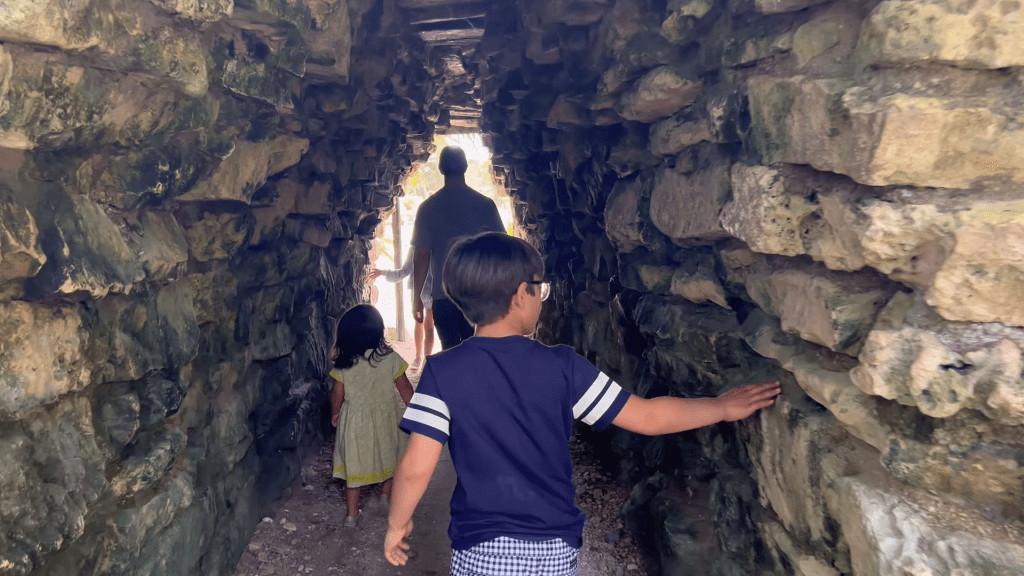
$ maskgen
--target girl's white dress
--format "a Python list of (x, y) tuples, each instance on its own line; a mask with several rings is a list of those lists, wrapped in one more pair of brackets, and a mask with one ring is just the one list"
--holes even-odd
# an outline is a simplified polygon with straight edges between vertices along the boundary
[(395, 380), (405, 372), (409, 365), (394, 351), (373, 365), (368, 359), (372, 351), (368, 351), (367, 356), (353, 366), (343, 370), (333, 369), (330, 373), (331, 377), (343, 383), (345, 388), (344, 401), (340, 411), (335, 444), (333, 477), (345, 479), (349, 488), (382, 482), (393, 476), (399, 458), (399, 416), (396, 405), (395, 392)]

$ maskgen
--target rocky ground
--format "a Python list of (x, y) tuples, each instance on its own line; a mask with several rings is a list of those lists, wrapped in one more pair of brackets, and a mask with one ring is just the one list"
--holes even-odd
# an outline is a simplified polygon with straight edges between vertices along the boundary
[[(343, 523), (346, 512), (342, 483), (331, 479), (332, 446), (324, 445), (309, 455), (291, 490), (291, 497), (279, 504), (274, 514), (260, 523), (238, 565), (235, 576), (271, 576), (317, 574), (434, 576), (447, 573), (450, 562), (449, 542), (445, 533), (448, 521), (447, 504), (455, 481), (449, 458), (443, 458), (414, 521), (415, 530), (411, 541), (415, 556), (406, 567), (397, 568), (386, 563), (382, 553), (387, 511), (379, 502), (379, 486), (368, 488), (363, 498), (363, 520), (357, 529), (345, 529)], [(578, 438), (573, 438), (572, 445), (579, 505), (587, 516), (579, 576), (622, 576), (643, 574), (643, 563), (639, 551), (624, 528), (619, 511), (628, 493), (614, 482), (611, 475), (602, 469), (590, 446)], [(410, 376), (418, 379), (418, 373), (411, 371)]]

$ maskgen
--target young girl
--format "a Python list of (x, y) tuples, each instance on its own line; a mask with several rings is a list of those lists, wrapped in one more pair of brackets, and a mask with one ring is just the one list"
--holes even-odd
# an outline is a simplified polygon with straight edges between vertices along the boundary
[(332, 393), (332, 423), (337, 427), (333, 477), (345, 479), (348, 511), (345, 527), (355, 527), (359, 516), (360, 486), (384, 482), (382, 489), (384, 502), (390, 502), (393, 476), (399, 454), (398, 417), (391, 386), (395, 386), (407, 407), (414, 393), (405, 372), (409, 365), (385, 342), (383, 318), (373, 306), (363, 304), (350, 309), (339, 322), (336, 340), (334, 368), (330, 373), (334, 381)]

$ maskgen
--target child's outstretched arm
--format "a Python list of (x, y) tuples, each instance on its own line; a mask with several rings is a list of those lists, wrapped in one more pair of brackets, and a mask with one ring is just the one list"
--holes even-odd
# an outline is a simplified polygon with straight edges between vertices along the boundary
[(737, 387), (716, 398), (689, 398), (663, 397), (648, 399), (631, 396), (612, 423), (627, 430), (646, 435), (656, 435), (674, 433), (698, 428), (725, 421), (734, 421), (746, 418), (758, 410), (771, 406), (781, 390), (777, 382), (751, 385)]
[(414, 393), (411, 383), (406, 375), (404, 373), (395, 380), (395, 384), (399, 394), (404, 403), (408, 408)]
[(338, 427), (340, 410), (344, 400), (345, 391), (343, 382), (332, 378), (334, 384), (333, 385), (331, 396), (332, 426)]
[(388, 528), (385, 541), (385, 556), (390, 563), (397, 566), (407, 564), (409, 545), (404, 540), (411, 533), (413, 525), (412, 518), (413, 512), (423, 496), (440, 456), (442, 444), (426, 436), (413, 432), (411, 436), (407, 449), (398, 466), (395, 474)]

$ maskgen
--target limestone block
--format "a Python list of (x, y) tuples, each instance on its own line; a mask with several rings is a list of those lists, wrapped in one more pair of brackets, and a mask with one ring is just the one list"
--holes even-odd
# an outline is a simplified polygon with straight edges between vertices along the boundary
[(802, 69), (814, 58), (840, 43), (840, 27), (838, 23), (826, 20), (816, 20), (807, 23), (798, 28), (793, 36), (792, 52), (797, 56), (797, 66)]
[(651, 128), (650, 137), (650, 149), (654, 154), (665, 155), (675, 155), (687, 147), (705, 141), (714, 141), (715, 137), (713, 133), (710, 120), (699, 116), (691, 117), (684, 115), (683, 117), (674, 116), (656, 124)]
[(828, 0), (754, 0), (756, 8), (759, 12), (770, 14), (797, 11), (826, 1)]
[(973, 2), (966, 0), (939, 1), (935, 0), (888, 0), (878, 5), (872, 13), (863, 31), (859, 49), (871, 64), (916, 64), (924, 62), (934, 62), (970, 68), (1004, 68), (1024, 65), (1024, 14), (1021, 6), (996, 0)]
[(242, 306), (239, 315), (239, 340), (249, 345), (254, 359), (264, 360), (286, 356), (295, 346), (296, 336), (289, 323), (292, 315), (296, 289), (294, 285), (284, 284), (267, 287), (250, 296)]
[(186, 388), (182, 382), (166, 378), (159, 371), (148, 374), (135, 385), (139, 402), (139, 423), (141, 428), (146, 429), (177, 413), (187, 392)]
[(138, 395), (132, 390), (123, 390), (118, 394), (105, 394), (106, 386), (98, 402), (99, 408), (96, 413), (98, 421), (97, 431), (104, 430), (113, 452), (118, 453), (134, 440), (139, 430), (139, 417), (140, 405)]
[[(756, 381), (769, 381), (779, 378), (779, 369), (775, 363), (750, 353), (739, 332), (737, 317), (733, 311), (711, 304), (698, 305), (672, 296), (648, 294), (641, 298), (633, 311), (633, 317), (639, 330), (658, 344), (645, 354), (655, 381), (660, 386), (684, 395), (718, 395), (727, 388)], [(643, 396), (653, 382), (649, 381), (636, 390)]]
[[(850, 271), (859, 270), (866, 265), (865, 249), (860, 231), (861, 214), (855, 208), (853, 203), (840, 192), (822, 192), (816, 196), (821, 218), (817, 225), (808, 230), (803, 244), (808, 247), (807, 252), (814, 260), (822, 262), (830, 269)], [(915, 257), (919, 253), (908, 256), (905, 264), (908, 270), (915, 268)], [(897, 276), (890, 274), (893, 279), (902, 280)], [(883, 269), (874, 266), (878, 271)]]
[(212, 425), (213, 436), (216, 440), (216, 445), (222, 456), (223, 465), (230, 467), (241, 460), (245, 455), (253, 441), (249, 420), (251, 409), (243, 396), (232, 390), (225, 390), (215, 399), (215, 408)]
[(625, 286), (641, 292), (650, 292), (667, 293), (670, 288), (674, 268), (660, 255), (643, 249), (617, 255), (617, 274), (621, 283)]
[(11, 78), (14, 72), (14, 67), (12, 57), (6, 49), (0, 46), (0, 117), (7, 113), (9, 108), (8, 93), (10, 89)]
[(765, 163), (784, 162), (795, 164), (809, 164), (820, 170), (845, 174), (859, 182), (873, 186), (902, 185), (949, 188), (967, 188), (982, 178), (1004, 178), (1017, 183), (1024, 181), (1024, 132), (1012, 128), (1020, 113), (996, 106), (996, 95), (984, 98), (941, 97), (906, 93), (887, 94), (865, 86), (853, 87), (844, 81), (756, 76), (748, 84), (754, 141)]
[(780, 559), (784, 556), (785, 561), (793, 571), (793, 576), (841, 576), (839, 571), (821, 560), (807, 553), (806, 547), (797, 543), (786, 529), (776, 522), (769, 521), (760, 527), (761, 533), (767, 535), (766, 541), (775, 543), (775, 547), (782, 555), (776, 557)]
[(902, 293), (896, 295), (880, 313), (860, 355), (861, 364), (851, 371), (852, 380), (865, 392), (916, 407), (929, 416), (946, 419), (966, 408), (974, 408), (1001, 422), (1014, 425), (1024, 422), (1024, 413), (1019, 398), (1024, 388), (1023, 368), (1024, 330), (996, 324), (972, 324), (946, 321), (920, 299)]
[(114, 559), (114, 568), (130, 568), (130, 561), (157, 532), (170, 524), (181, 510), (190, 507), (195, 496), (195, 479), (189, 474), (179, 474), (167, 482), (166, 486), (141, 506), (120, 511), (111, 521), (118, 541), (119, 548), (126, 552), (124, 566), (119, 565), (118, 559)]
[(208, 87), (205, 51), (198, 34), (188, 30), (160, 27), (128, 3), (112, 0), (93, 1), (85, 5), (75, 5), (53, 0), (8, 0), (4, 6), (5, 18), (0, 23), (0, 40), (51, 46), (67, 51), (93, 50), (110, 67), (125, 71), (139, 71), (174, 80), (190, 95), (203, 95)]
[(306, 186), (301, 186), (295, 195), (295, 200), (293, 212), (297, 214), (326, 214), (332, 212), (332, 205), (330, 201), (331, 189), (331, 184), (324, 182), (316, 182)]
[(232, 59), (225, 61), (223, 67), (219, 68), (214, 71), (213, 77), (220, 85), (234, 93), (244, 96), (258, 99), (273, 105), (285, 108), (293, 108), (292, 95), (292, 85), (294, 81), (294, 77), (275, 67), (263, 62), (250, 62)]
[(757, 477), (762, 502), (776, 514), (788, 533), (800, 541), (814, 546), (824, 544), (829, 538), (828, 515), (821, 488), (842, 465), (838, 458), (829, 455), (837, 445), (841, 445), (847, 434), (833, 417), (817, 408), (802, 394), (784, 394), (777, 401), (773, 409), (761, 411), (758, 416), (762, 439), (752, 459), (752, 465)]
[(67, 145), (88, 146), (100, 141), (130, 144), (169, 129), (180, 131), (204, 127), (216, 118), (216, 105), (211, 98), (183, 98), (176, 91), (154, 86), (152, 81), (138, 76), (58, 63), (47, 54), (19, 52), (13, 60), (13, 67), (8, 82), (0, 81), (0, 146), (17, 149), (55, 148)]
[(164, 212), (144, 211), (139, 217), (139, 230), (129, 235), (129, 244), (137, 255), (149, 279), (159, 279), (169, 277), (187, 260), (189, 247), (182, 228), (172, 214)]
[(715, 271), (715, 259), (711, 254), (703, 253), (694, 253), (674, 271), (671, 280), (669, 292), (683, 297), (692, 302), (699, 304), (710, 301), (724, 308), (729, 308), (724, 290)]
[(950, 494), (960, 501), (981, 503), (990, 518), (1005, 518), (1019, 521), (1024, 513), (1020, 508), (1018, 495), (1024, 487), (1024, 472), (1019, 463), (1024, 452), (1019, 448), (1018, 434), (1013, 428), (998, 430), (976, 414), (967, 414), (942, 421), (929, 437), (918, 440), (908, 433), (890, 438), (890, 444), (881, 460), (887, 471), (902, 481), (935, 494)]
[(737, 164), (732, 167), (731, 175), (733, 198), (722, 210), (721, 221), (722, 227), (732, 235), (745, 241), (753, 250), (764, 253), (794, 256), (806, 253), (802, 236), (806, 218), (816, 212), (818, 207), (804, 197), (789, 193), (786, 184), (786, 178), (780, 169), (763, 166), (748, 166)]
[[(148, 540), (133, 562), (133, 567), (139, 574), (171, 574), (175, 572), (185, 574), (200, 571), (199, 562), (215, 532), (214, 525), (215, 518), (212, 513), (204, 509), (204, 505), (195, 501), (192, 506), (186, 509), (176, 516), (169, 526)], [(239, 508), (248, 508), (246, 503)]]
[(935, 274), (944, 261), (949, 250), (947, 246), (956, 226), (956, 217), (929, 204), (904, 205), (878, 200), (866, 200), (855, 214), (860, 223), (845, 228), (854, 230), (858, 236), (865, 263), (895, 279), (925, 291), (934, 280)]
[(588, 113), (579, 102), (565, 94), (562, 94), (557, 97), (548, 114), (546, 125), (550, 128), (557, 128), (568, 125), (571, 126), (586, 126), (592, 124)]
[(199, 332), (193, 302), (191, 282), (180, 280), (143, 297), (133, 298), (110, 296), (97, 301), (88, 345), (84, 347), (84, 354), (94, 366), (93, 379), (99, 382), (127, 381), (140, 380), (150, 371), (186, 366), (197, 356)]
[(876, 314), (895, 292), (895, 287), (882, 280), (868, 275), (839, 273), (808, 267), (758, 271), (746, 275), (745, 282), (748, 294), (763, 309), (781, 319), (783, 330), (796, 334), (804, 339), (840, 352), (854, 355), (859, 352), (864, 339), (874, 322)]
[(64, 169), (75, 190), (100, 204), (109, 204), (125, 210), (135, 209), (143, 203), (175, 198), (191, 189), (196, 183), (207, 177), (215, 163), (231, 154), (234, 144), (229, 140), (218, 135), (199, 131), (175, 137), (162, 146), (148, 147), (112, 156), (107, 153), (100, 153), (80, 165), (69, 166)]
[(757, 354), (776, 360), (791, 373), (802, 389), (814, 400), (828, 409), (851, 434), (879, 451), (884, 452), (888, 449), (890, 438), (894, 433), (891, 426), (881, 417), (878, 401), (860, 390), (853, 382), (848, 373), (850, 365), (833, 362), (823, 355), (807, 351), (805, 346), (782, 331), (777, 321), (758, 309), (743, 322), (742, 329), (746, 342)]
[(752, 63), (769, 57), (773, 55), (783, 53), (792, 49), (793, 33), (782, 33), (777, 35), (769, 34), (756, 36), (749, 38), (734, 38), (726, 40), (721, 62), (723, 66), (734, 67)]
[(323, 219), (311, 218), (300, 218), (290, 217), (285, 220), (282, 232), (284, 236), (296, 239), (325, 249), (330, 243), (333, 238)]
[(0, 27), (0, 40), (9, 42), (32, 43), (54, 46), (67, 50), (86, 49), (95, 43), (95, 39), (90, 37), (87, 31), (67, 30), (67, 22), (80, 18), (86, 6), (76, 9), (58, 1), (8, 0), (4, 6), (5, 17)]
[(954, 232), (954, 245), (951, 253), (936, 273), (934, 282), (927, 293), (927, 300), (948, 320), (987, 322), (994, 321), (1016, 326), (1024, 326), (1024, 302), (1021, 297), (1024, 292), (1024, 201), (976, 204), (971, 210), (957, 214), (958, 226)]
[(852, 382), (848, 374), (829, 367), (823, 367), (806, 354), (796, 356), (783, 366), (791, 371), (799, 384), (811, 398), (823, 405), (845, 426), (850, 433), (879, 451), (885, 451), (893, 431), (880, 415), (878, 404), (874, 399), (860, 391)]
[(17, 203), (6, 186), (0, 184), (0, 281), (29, 278), (35, 275), (45, 263), (47, 259), (39, 241), (39, 231), (34, 218), (27, 208)]
[(641, 232), (642, 223), (640, 212), (640, 203), (643, 192), (643, 182), (639, 179), (617, 181), (607, 199), (604, 216), (606, 233), (616, 249), (622, 252), (630, 252), (644, 244)]
[(284, 135), (258, 144), (244, 140), (237, 141), (231, 154), (224, 158), (210, 177), (196, 185), (193, 189), (181, 196), (179, 200), (204, 200), (227, 199), (249, 202), (256, 191), (269, 177), (297, 164), (309, 146), (309, 140), (288, 135)]
[(299, 0), (235, 0), (235, 14), (255, 22), (272, 22), (277, 21), (288, 23), (301, 30), (309, 25), (312, 15), (310, 7), (311, 2)]
[(113, 223), (100, 206), (83, 196), (55, 191), (52, 195), (49, 205), (40, 205), (34, 209), (37, 222), (45, 215), (54, 220), (45, 232), (43, 246), (47, 246), (47, 261), (36, 275), (26, 285), (26, 293), (38, 297), (56, 293), (70, 294), (83, 292), (97, 298), (102, 297), (111, 292), (125, 293), (131, 290), (132, 285), (145, 277), (143, 266), (126, 243), (119, 228)]
[(987, 575), (1024, 573), (1024, 546), (1020, 545), (1022, 534), (1011, 524), (1000, 525), (985, 519), (979, 514), (947, 500), (940, 500), (922, 492), (902, 490), (884, 485), (881, 481), (852, 476), (838, 480), (835, 488), (829, 492), (830, 508), (837, 514), (845, 539), (848, 544), (855, 574), (939, 574), (943, 575), (970, 574)]
[(350, 75), (352, 44), (352, 23), (350, 17), (349, 3), (344, 0), (339, 0), (332, 2), (321, 2), (309, 3), (315, 26), (306, 26), (303, 33), (310, 53), (305, 65), (308, 74), (313, 75), (330, 77), (346, 84)]
[(215, 322), (233, 325), (235, 316), (235, 309), (228, 304), (229, 299), (237, 294), (239, 281), (238, 276), (230, 271), (225, 263), (220, 262), (209, 272), (198, 274), (189, 275), (188, 278), (192, 285), (197, 324), (203, 324), (209, 322)]
[(680, 71), (668, 66), (661, 66), (644, 75), (633, 88), (622, 96), (616, 110), (624, 119), (645, 122), (650, 122), (667, 117), (693, 102), (702, 90), (702, 82), (686, 79)]
[[(622, 178), (640, 171), (646, 171), (661, 164), (663, 159), (648, 151), (646, 130), (641, 129), (635, 124), (626, 124), (626, 135), (613, 147), (608, 155), (607, 166), (613, 170)], [(645, 186), (649, 184), (649, 180), (645, 178), (644, 182)], [(561, 157), (566, 156), (563, 148)]]
[(729, 235), (719, 222), (720, 212), (730, 193), (729, 170), (726, 165), (716, 164), (690, 174), (681, 174), (669, 169), (663, 169), (656, 175), (650, 205), (650, 217), (654, 225), (673, 240), (680, 241), (688, 239), (714, 239)]
[(0, 520), (5, 528), (0, 534), (0, 566), (6, 574), (26, 575), (54, 552), (67, 546), (83, 535), (86, 518), (92, 506), (107, 487), (103, 469), (106, 459), (96, 445), (92, 421), (92, 408), (87, 398), (72, 395), (48, 411), (39, 411), (18, 426), (8, 427), (0, 436), (0, 457), (4, 463), (0, 470)]
[(212, 22), (232, 15), (234, 0), (149, 0), (154, 4), (167, 11), (180, 17), (199, 22)]
[(0, 351), (0, 420), (18, 419), (39, 405), (52, 402), (62, 395), (84, 388), (90, 382), (90, 370), (80, 351), (82, 344), (82, 320), (74, 308), (40, 305), (17, 301), (0, 303), (0, 331), (6, 335)]
[(185, 224), (184, 235), (187, 240), (189, 250), (196, 260), (202, 262), (228, 259), (245, 246), (252, 233), (252, 222), (248, 215), (229, 212), (213, 213), (204, 211), (199, 219)]
[(115, 495), (119, 498), (126, 498), (143, 489), (151, 488), (160, 483), (170, 470), (178, 456), (185, 447), (188, 439), (187, 434), (175, 428), (169, 427), (162, 431), (144, 447), (148, 450), (141, 454), (134, 455), (123, 462), (119, 474), (112, 479), (110, 485)]

